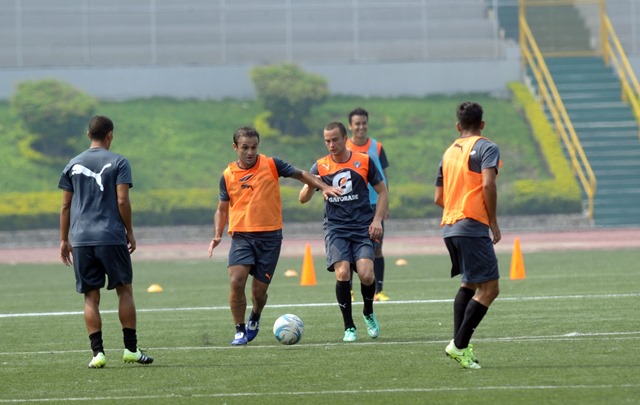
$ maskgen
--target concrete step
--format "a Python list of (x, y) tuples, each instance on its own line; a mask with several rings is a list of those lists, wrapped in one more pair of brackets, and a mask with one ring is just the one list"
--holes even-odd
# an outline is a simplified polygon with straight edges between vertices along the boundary
[(637, 148), (640, 149), (640, 142), (636, 139), (628, 139), (628, 137), (614, 139), (611, 137), (605, 135), (601, 135), (593, 140), (586, 140), (579, 136), (582, 146), (585, 151), (593, 149), (594, 151), (605, 150), (609, 148), (626, 148), (633, 149)]
[(577, 132), (581, 139), (591, 139), (591, 140), (599, 138), (603, 139), (634, 139), (640, 141), (640, 130), (637, 124), (634, 126), (632, 125), (627, 128), (611, 128), (583, 127)]
[(595, 119), (602, 122), (634, 121), (635, 118), (632, 112), (628, 109), (592, 109), (577, 110), (575, 109), (567, 112), (570, 118), (574, 124), (578, 122), (591, 122)]
[(597, 129), (601, 133), (603, 129), (613, 130), (613, 129), (617, 130), (630, 131), (637, 130), (638, 126), (637, 120), (632, 121), (626, 120), (628, 121), (606, 122), (608, 121), (582, 122), (572, 123), (574, 128), (577, 130), (590, 129)]

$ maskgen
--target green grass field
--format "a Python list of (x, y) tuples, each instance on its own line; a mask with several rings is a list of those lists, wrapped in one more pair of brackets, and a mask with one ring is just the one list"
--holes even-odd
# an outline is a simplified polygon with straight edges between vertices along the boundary
[[(593, 252), (553, 252), (525, 254), (526, 280), (508, 280), (510, 256), (500, 255), (503, 291), (474, 335), (474, 347), (483, 369), (466, 371), (444, 355), (444, 348), (450, 339), (452, 302), (459, 281), (448, 278), (449, 260), (447, 256), (407, 257), (408, 266), (394, 266), (397, 257), (387, 257), (386, 290), (393, 300), (375, 307), (381, 326), (381, 338), (372, 341), (366, 334), (359, 301), (353, 305), (360, 339), (355, 343), (342, 343), (342, 321), (335, 299), (333, 275), (324, 270), (322, 257), (315, 257), (316, 286), (300, 287), (298, 278), (287, 278), (282, 274), (289, 268), (300, 270), (302, 259), (281, 259), (258, 338), (246, 347), (230, 347), (234, 330), (228, 303), (228, 281), (224, 261), (134, 263), (139, 345), (157, 360), (150, 366), (124, 364), (121, 359), (122, 342), (114, 292), (104, 293), (102, 304), (107, 367), (99, 370), (87, 369), (91, 354), (82, 316), (82, 296), (74, 292), (73, 270), (60, 265), (0, 265), (0, 403), (44, 402), (49, 403), (83, 402), (272, 404), (291, 403), (316, 404), (603, 404), (637, 403), (640, 390), (640, 366), (637, 276), (640, 250)], [(306, 324), (301, 343), (287, 347), (276, 342), (270, 330), (275, 319), (282, 313), (296, 313)], [(146, 289), (152, 282), (162, 285), (164, 293), (146, 293)]]

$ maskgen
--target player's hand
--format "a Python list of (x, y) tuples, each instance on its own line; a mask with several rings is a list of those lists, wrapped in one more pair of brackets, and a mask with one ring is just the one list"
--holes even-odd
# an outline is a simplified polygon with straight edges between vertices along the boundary
[(61, 241), (60, 246), (60, 257), (62, 262), (67, 266), (69, 266), (73, 264), (72, 259), (72, 247), (69, 241)]
[(135, 251), (137, 247), (137, 243), (133, 233), (127, 233), (127, 235), (128, 249), (130, 254), (134, 252)]
[(218, 238), (214, 237), (211, 241), (209, 245), (208, 252), (208, 256), (211, 257), (212, 257), (213, 250), (220, 244), (221, 240), (221, 238)]
[(490, 228), (493, 236), (493, 244), (497, 244), (501, 239), (501, 232), (497, 222), (494, 222), (490, 224)]
[(383, 236), (383, 229), (381, 221), (377, 221), (375, 220), (370, 224), (369, 229), (369, 233), (370, 239), (374, 240), (379, 242)]
[(332, 187), (327, 185), (327, 186), (322, 189), (322, 192), (325, 200), (326, 200), (330, 197), (337, 197), (342, 195), (342, 189), (334, 187)]

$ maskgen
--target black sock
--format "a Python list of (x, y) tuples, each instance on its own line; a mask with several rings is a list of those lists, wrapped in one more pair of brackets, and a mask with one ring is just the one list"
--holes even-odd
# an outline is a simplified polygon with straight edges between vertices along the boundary
[(246, 331), (246, 324), (244, 323), (240, 323), (242, 324), (237, 324), (235, 325), (236, 333), (240, 332), (245, 333)]
[(100, 330), (89, 335), (90, 343), (92, 351), (94, 356), (101, 352), (104, 353), (103, 342), (102, 337), (102, 333)]
[(352, 267), (350, 271), (349, 287), (352, 292), (353, 289), (353, 282), (354, 270)]
[(260, 320), (261, 314), (255, 314), (255, 313), (252, 308), (250, 313), (249, 320), (253, 321), (254, 322), (258, 322)]
[(135, 353), (137, 350), (137, 339), (136, 330), (134, 329), (127, 328), (123, 328), (123, 332), (124, 342), (125, 348), (130, 351)]
[(454, 321), (454, 329), (453, 336), (455, 337), (459, 330), (462, 323), (464, 319), (466, 309), (470, 301), (475, 294), (474, 290), (464, 287), (460, 287), (454, 300), (454, 306), (453, 304), (454, 313), (453, 317)]
[(350, 281), (336, 281), (336, 295), (339, 306), (342, 313), (344, 324), (345, 329), (351, 328), (355, 328), (354, 322), (352, 316), (351, 292)]
[(367, 316), (373, 313), (373, 304), (375, 292), (375, 282), (368, 286), (361, 284), (361, 291), (363, 298), (364, 307), (363, 310), (363, 315)]
[(374, 261), (374, 272), (376, 283), (376, 293), (383, 291), (384, 278), (385, 266), (385, 262), (384, 257), (377, 257)]
[(455, 344), (458, 349), (463, 349), (467, 347), (476, 328), (478, 326), (489, 309), (485, 306), (477, 301), (472, 299), (469, 303), (465, 312), (465, 316), (460, 328), (454, 339)]

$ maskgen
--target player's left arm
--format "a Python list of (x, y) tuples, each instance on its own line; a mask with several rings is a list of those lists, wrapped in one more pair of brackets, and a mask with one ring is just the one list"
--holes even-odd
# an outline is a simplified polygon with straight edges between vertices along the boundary
[(369, 227), (369, 234), (371, 239), (378, 240), (383, 236), (383, 231), (382, 222), (387, 215), (388, 211), (388, 191), (386, 186), (379, 171), (371, 158), (369, 156), (367, 179), (367, 183), (371, 184), (378, 196), (378, 200), (376, 206), (376, 211), (372, 222)]
[(496, 182), (497, 176), (497, 168), (486, 168), (482, 170), (482, 187), (484, 200), (489, 221), (489, 225), (493, 235), (493, 243), (496, 244), (501, 240), (501, 234), (496, 215), (497, 207), (497, 186)]
[(383, 235), (383, 229), (382, 222), (388, 215), (388, 191), (384, 181), (380, 181), (373, 186), (374, 189), (378, 195), (378, 200), (376, 206), (376, 211), (372, 222), (369, 227), (369, 235), (372, 240), (379, 240)]
[(497, 219), (497, 178), (499, 169), (502, 163), (500, 157), (500, 152), (498, 146), (492, 142), (488, 141), (483, 143), (480, 148), (482, 183), (483, 196), (485, 203), (489, 224), (493, 237), (493, 243), (496, 244), (501, 240), (501, 233)]

